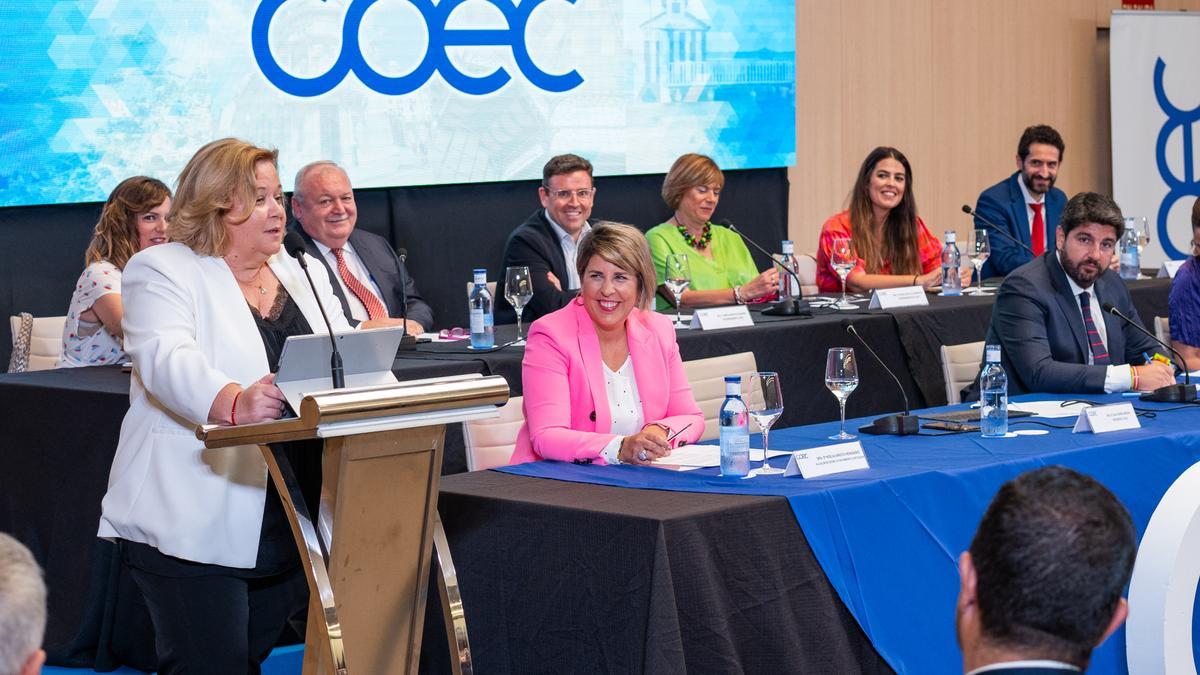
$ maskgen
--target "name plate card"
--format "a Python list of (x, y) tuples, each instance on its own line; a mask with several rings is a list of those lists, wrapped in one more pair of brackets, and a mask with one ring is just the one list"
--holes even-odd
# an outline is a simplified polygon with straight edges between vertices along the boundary
[(691, 322), (691, 329), (699, 328), (705, 330), (750, 326), (754, 325), (748, 308), (744, 305), (727, 306), (699, 309), (694, 310)]
[(868, 469), (869, 465), (860, 442), (856, 441), (817, 448), (792, 452), (785, 473), (787, 477), (799, 475), (807, 479), (856, 470)]
[(1073, 429), (1073, 433), (1083, 433), (1088, 432), (1099, 433), (1140, 428), (1140, 422), (1130, 402), (1110, 405), (1089, 407), (1082, 410)]
[(872, 294), (869, 309), (882, 309), (887, 310), (896, 308), (918, 306), (928, 306), (928, 300), (924, 288), (920, 286), (910, 286), (897, 288), (877, 289)]
[(1158, 272), (1157, 277), (1160, 278), (1174, 278), (1180, 267), (1184, 264), (1185, 260), (1169, 260), (1163, 262)]

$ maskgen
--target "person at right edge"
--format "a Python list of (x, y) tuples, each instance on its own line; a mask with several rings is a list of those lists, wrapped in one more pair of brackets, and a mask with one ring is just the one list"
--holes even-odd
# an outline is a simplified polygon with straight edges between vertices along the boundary
[[(1000, 287), (985, 343), (1002, 345), (1002, 365), (1009, 377), (1009, 395), (1033, 392), (1088, 394), (1154, 390), (1174, 382), (1173, 367), (1144, 357), (1163, 350), (1156, 341), (1101, 308), (1108, 302), (1140, 326), (1141, 322), (1124, 281), (1107, 266), (1125, 226), (1121, 210), (1110, 197), (1086, 191), (1073, 197), (1067, 204), (1056, 234), (1056, 248), (1013, 271)], [(978, 399), (978, 383), (964, 390), (964, 401)]]

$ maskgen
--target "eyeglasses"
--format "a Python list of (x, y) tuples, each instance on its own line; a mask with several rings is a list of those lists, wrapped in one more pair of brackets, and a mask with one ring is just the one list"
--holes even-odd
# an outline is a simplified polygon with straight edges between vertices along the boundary
[(461, 327), (456, 327), (449, 329), (441, 329), (438, 334), (438, 338), (444, 340), (460, 340), (469, 338), (469, 332), (465, 329)]
[(596, 187), (573, 190), (564, 189), (558, 190), (551, 190), (548, 188), (543, 188), (550, 196), (559, 201), (568, 201), (573, 195), (580, 201), (588, 201), (593, 199)]

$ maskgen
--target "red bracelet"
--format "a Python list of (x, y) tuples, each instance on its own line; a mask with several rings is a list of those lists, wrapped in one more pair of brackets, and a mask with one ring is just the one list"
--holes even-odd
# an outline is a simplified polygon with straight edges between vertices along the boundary
[(243, 391), (239, 391), (235, 396), (231, 410), (231, 425), (237, 426), (236, 417), (236, 404), (242, 392)]

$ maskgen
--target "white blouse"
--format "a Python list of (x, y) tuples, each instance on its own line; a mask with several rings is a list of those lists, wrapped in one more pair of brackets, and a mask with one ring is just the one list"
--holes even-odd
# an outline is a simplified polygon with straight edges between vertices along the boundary
[(105, 260), (88, 265), (77, 282), (66, 317), (63, 334), (63, 350), (56, 367), (77, 367), (113, 364), (125, 360), (125, 352), (121, 340), (110, 333), (99, 321), (91, 322), (81, 319), (81, 315), (93, 307), (96, 301), (105, 295), (121, 293), (121, 270)]
[(604, 368), (606, 393), (612, 420), (612, 424), (609, 432), (618, 435), (606, 445), (600, 454), (609, 465), (619, 463), (618, 457), (622, 437), (638, 433), (644, 425), (644, 411), (634, 375), (631, 357), (627, 356), (620, 369), (614, 372), (605, 363)]

